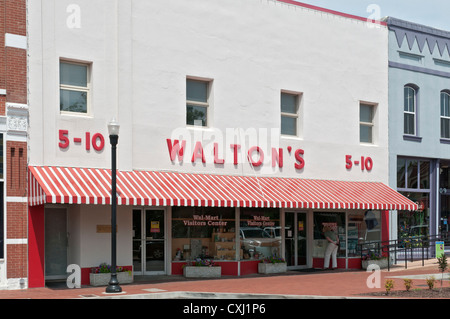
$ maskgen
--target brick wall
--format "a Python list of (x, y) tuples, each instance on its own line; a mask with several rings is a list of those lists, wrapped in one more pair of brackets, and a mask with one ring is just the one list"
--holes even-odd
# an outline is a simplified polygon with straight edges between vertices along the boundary
[(11, 141), (7, 141), (6, 146), (6, 160), (7, 166), (6, 177), (6, 182), (7, 196), (17, 196), (22, 197), (27, 196), (27, 144), (24, 142)]
[[(5, 174), (6, 209), (5, 213), (6, 231), (5, 235), (6, 245), (5, 259), (6, 263), (6, 278), (13, 279), (27, 278), (28, 268), (28, 246), (27, 242), (28, 214), (28, 207), (26, 202), (27, 190), (27, 146), (26, 139), (11, 139), (7, 138), (4, 159), (6, 163)], [(26, 0), (0, 0), (0, 116), (7, 116), (7, 103), (22, 104), (27, 104), (27, 53), (26, 49), (5, 44), (5, 34), (24, 37), (27, 33), (26, 26)]]

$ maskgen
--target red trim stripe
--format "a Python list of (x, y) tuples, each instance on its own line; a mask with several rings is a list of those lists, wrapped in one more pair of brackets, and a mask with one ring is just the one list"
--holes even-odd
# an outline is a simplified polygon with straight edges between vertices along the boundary
[[(217, 175), (145, 171), (117, 171), (117, 204), (122, 205), (229, 207), (266, 207), (312, 209), (365, 209), (388, 210), (417, 210), (417, 205), (396, 191), (382, 183), (322, 180), (310, 180), (291, 178)], [(29, 167), (29, 206), (35, 206), (47, 203), (70, 204), (96, 204), (109, 205), (111, 201), (111, 170), (105, 169), (50, 167), (33, 167)]]
[(346, 18), (377, 24), (385, 26), (387, 26), (387, 23), (383, 21), (375, 20), (373, 21), (369, 19), (359, 16), (349, 14), (337, 11), (324, 8), (304, 3), (292, 0), (277, 0), (277, 1), (297, 6), (317, 11), (339, 16)]

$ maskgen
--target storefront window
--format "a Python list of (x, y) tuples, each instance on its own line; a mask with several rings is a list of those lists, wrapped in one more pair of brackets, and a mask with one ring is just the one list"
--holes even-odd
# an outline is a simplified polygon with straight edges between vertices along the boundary
[(444, 161), (443, 160), (440, 164), (439, 186), (442, 189), (448, 189), (450, 192), (450, 162)]
[(174, 207), (172, 211), (172, 258), (174, 261), (183, 260), (193, 260), (198, 258), (220, 260), (236, 260), (235, 208), (229, 208), (188, 207)]
[(314, 234), (313, 253), (313, 257), (324, 258), (325, 252), (328, 242), (325, 238), (324, 231), (325, 231), (325, 227), (329, 227), (334, 232), (338, 234), (340, 243), (338, 252), (337, 257), (345, 257), (346, 245), (346, 236), (345, 217), (345, 213), (318, 212), (314, 212)]
[(250, 209), (240, 208), (240, 243), (241, 247), (240, 252), (240, 260), (255, 259), (260, 259), (272, 256), (281, 257), (281, 230), (279, 218), (280, 214), (279, 209)]
[[(381, 211), (376, 211), (369, 210), (365, 212), (354, 213), (348, 214), (348, 228), (347, 237), (348, 253), (348, 257), (360, 257), (361, 253), (359, 245), (364, 243), (381, 241)], [(364, 248), (369, 248), (365, 246)]]
[(397, 189), (430, 189), (430, 161), (422, 161), (411, 159), (398, 158), (397, 163)]
[[(414, 202), (418, 203), (419, 209), (416, 211), (398, 211), (398, 240), (412, 237), (429, 235), (429, 212), (430, 206), (429, 202), (430, 194), (430, 178), (431, 170), (429, 161), (424, 161), (413, 159), (406, 159), (398, 158), (397, 173), (397, 187), (399, 192)], [(442, 170), (441, 172), (441, 186), (442, 188)]]
[(401, 239), (419, 236), (425, 236), (429, 234), (429, 193), (407, 192), (399, 192), (414, 202), (418, 203), (419, 209), (416, 211), (398, 211), (398, 238)]

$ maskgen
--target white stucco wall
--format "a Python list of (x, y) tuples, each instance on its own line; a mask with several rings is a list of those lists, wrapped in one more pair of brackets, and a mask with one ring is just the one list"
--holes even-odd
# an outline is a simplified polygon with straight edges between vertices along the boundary
[[(29, 47), (30, 114), (29, 155), (31, 165), (48, 165), (98, 167), (110, 167), (110, 155), (106, 124), (115, 115), (121, 124), (118, 165), (120, 169), (172, 170), (221, 174), (257, 174), (290, 177), (347, 180), (365, 180), (388, 181), (387, 114), (387, 31), (386, 27), (274, 1), (246, 0), (191, 0), (77, 1), (77, 8), (70, 7), (73, 1), (61, 0), (29, 1)], [(92, 116), (62, 116), (59, 111), (59, 62), (61, 58), (92, 63), (91, 92)], [(212, 79), (212, 126), (207, 129), (187, 128), (185, 122), (185, 91), (186, 75)], [(300, 116), (301, 134), (298, 138), (279, 137), (281, 89), (302, 93)], [(187, 151), (183, 163), (170, 161), (166, 138), (175, 138), (174, 131), (192, 135), (188, 148), (192, 150), (194, 142), (202, 139), (207, 163), (191, 163), (192, 152)], [(359, 144), (359, 101), (377, 104), (375, 145), (368, 146)], [(233, 154), (226, 136), (227, 129), (238, 128), (250, 132), (254, 129), (259, 132), (257, 142), (247, 145), (239, 141), (245, 154), (239, 165), (232, 165)], [(266, 162), (254, 171), (245, 159), (248, 148), (255, 144), (263, 148)], [(85, 149), (85, 132), (104, 134), (106, 147), (100, 152)], [(345, 155), (358, 159), (371, 156), (374, 164), (371, 173), (354, 166), (350, 171), (345, 168)], [(284, 164), (283, 169), (271, 170), (270, 147), (283, 148)], [(70, 146), (66, 149), (58, 147), (58, 132), (62, 129), (69, 131)], [(219, 152), (226, 162), (222, 165), (213, 165), (212, 142), (219, 142)], [(296, 149), (304, 149), (305, 168), (299, 171), (294, 168)], [(264, 133), (275, 133), (274, 138), (264, 138)], [(75, 136), (84, 140), (79, 144), (73, 142)], [(289, 154), (288, 145), (294, 150)]]
[[(69, 238), (68, 253), (68, 264), (76, 264), (83, 268), (97, 266), (104, 262), (111, 264), (111, 232), (97, 232), (97, 226), (106, 226), (111, 224), (111, 213), (110, 206), (84, 205), (72, 205), (68, 211)], [(127, 266), (132, 264), (132, 213), (127, 207), (119, 206), (117, 210), (117, 223), (118, 227), (117, 238), (117, 266)]]

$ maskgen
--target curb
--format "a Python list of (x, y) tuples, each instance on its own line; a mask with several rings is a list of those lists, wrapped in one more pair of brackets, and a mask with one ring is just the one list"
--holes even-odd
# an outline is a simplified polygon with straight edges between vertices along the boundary
[[(178, 291), (173, 292), (155, 293), (149, 293), (126, 295), (104, 296), (98, 296), (94, 295), (82, 297), (80, 299), (219, 299), (223, 300), (232, 299), (279, 299), (283, 300), (296, 299), (372, 299), (369, 297), (359, 297), (337, 296), (327, 296), (305, 295), (287, 295), (265, 294), (232, 293), (222, 293), (200, 292)], [(376, 299), (380, 299), (378, 296)]]

